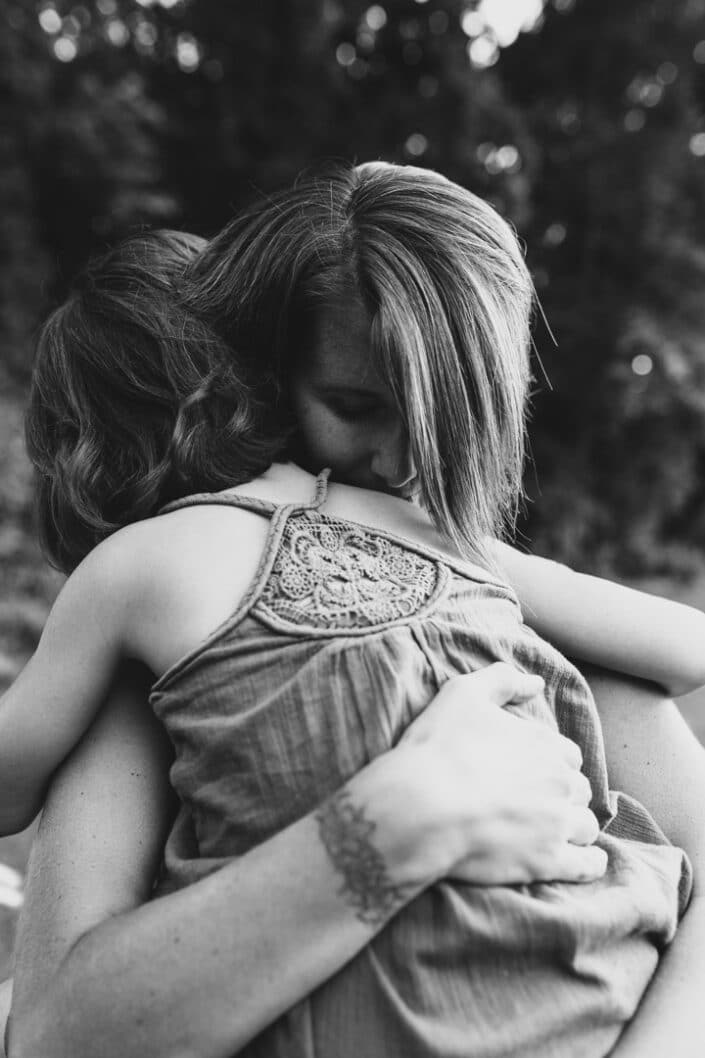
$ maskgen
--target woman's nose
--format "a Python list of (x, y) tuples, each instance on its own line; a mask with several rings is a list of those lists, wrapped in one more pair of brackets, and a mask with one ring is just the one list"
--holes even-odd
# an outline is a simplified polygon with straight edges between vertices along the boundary
[(407, 433), (401, 421), (394, 421), (374, 438), (374, 448), (371, 461), (371, 469), (374, 475), (382, 480), (387, 487), (394, 489), (402, 488), (416, 478), (416, 471)]

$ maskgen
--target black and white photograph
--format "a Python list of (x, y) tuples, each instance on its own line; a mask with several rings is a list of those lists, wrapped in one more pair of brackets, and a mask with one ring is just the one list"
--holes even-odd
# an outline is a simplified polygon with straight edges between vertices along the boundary
[(705, 1045), (705, 0), (0, 0), (0, 1058), (703, 1058)]

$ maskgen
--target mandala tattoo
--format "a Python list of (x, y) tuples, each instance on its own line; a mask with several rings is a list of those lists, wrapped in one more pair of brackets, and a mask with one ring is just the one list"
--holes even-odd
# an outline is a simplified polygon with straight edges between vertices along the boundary
[(385, 859), (371, 841), (377, 824), (366, 818), (362, 809), (355, 806), (349, 791), (343, 789), (328, 799), (316, 814), (321, 840), (335, 869), (342, 877), (343, 883), (338, 892), (354, 909), (359, 920), (370, 926), (379, 927), (409, 898), (404, 887), (393, 884), (388, 875)]

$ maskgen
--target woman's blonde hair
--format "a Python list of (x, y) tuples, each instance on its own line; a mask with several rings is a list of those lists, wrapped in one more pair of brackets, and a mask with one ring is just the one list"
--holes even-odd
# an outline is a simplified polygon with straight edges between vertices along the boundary
[(407, 430), (426, 506), (438, 526), (466, 554), (486, 557), (485, 540), (513, 526), (521, 493), (533, 286), (514, 232), (492, 207), (473, 194), (430, 170), (377, 162), (354, 166), (337, 166), (259, 204), (230, 223), (209, 245), (188, 271), (186, 300), (267, 376), (285, 406), (288, 374), (311, 343), (322, 308), (347, 297), (361, 299), (371, 316), (371, 353), (393, 392)]

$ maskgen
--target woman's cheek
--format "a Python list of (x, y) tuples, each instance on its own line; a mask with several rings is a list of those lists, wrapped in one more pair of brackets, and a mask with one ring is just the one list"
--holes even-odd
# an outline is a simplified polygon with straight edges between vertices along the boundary
[(317, 454), (320, 458), (322, 464), (331, 466), (334, 471), (342, 472), (348, 467), (355, 464), (359, 438), (355, 430), (332, 415), (328, 415), (320, 420), (320, 429)]
[(324, 466), (336, 467), (345, 456), (346, 446), (346, 432), (337, 418), (323, 406), (314, 400), (300, 401), (298, 407), (299, 425), (309, 459), (312, 465), (310, 469), (320, 470)]

